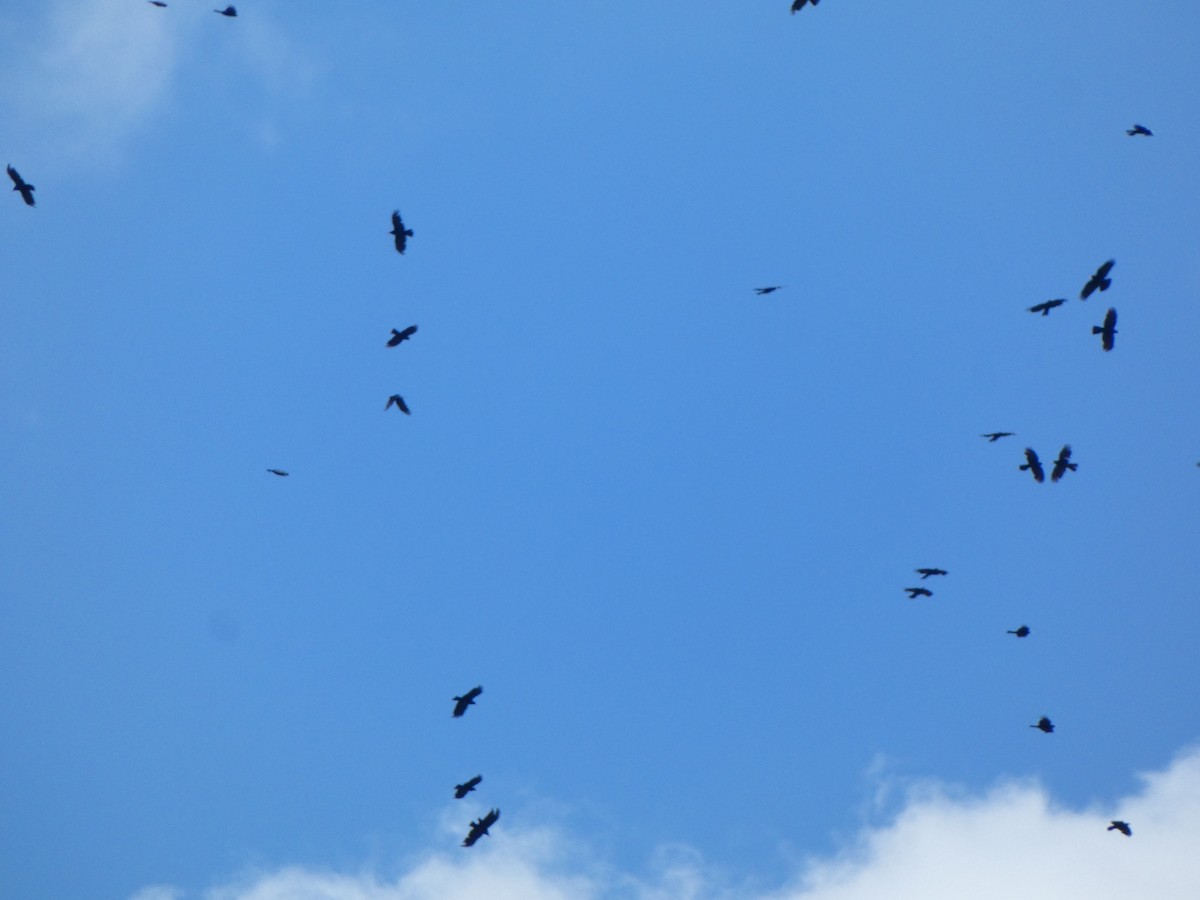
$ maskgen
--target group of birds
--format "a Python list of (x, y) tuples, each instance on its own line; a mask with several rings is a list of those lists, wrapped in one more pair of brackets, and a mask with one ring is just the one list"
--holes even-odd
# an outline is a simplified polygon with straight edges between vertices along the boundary
[[(1109, 259), (1097, 269), (1085, 284), (1080, 293), (1080, 300), (1086, 300), (1096, 291), (1105, 292), (1111, 285), (1112, 281), (1109, 275), (1115, 263), (1115, 259)], [(1103, 350), (1112, 351), (1116, 332), (1117, 311), (1110, 307), (1102, 325), (1092, 327), (1092, 334), (1101, 336)], [(1067, 303), (1066, 298), (1056, 298), (1044, 301), (1028, 308), (1028, 312), (1039, 314), (1044, 317), (1049, 315), (1050, 310)], [(1129, 134), (1136, 133), (1130, 130)]]
[[(488, 813), (470, 823), (469, 831), (462, 843), (462, 847), (471, 847), (481, 837), (489, 834), (489, 829), (500, 817), (500, 808), (492, 808)], [(452, 698), (455, 704), (452, 714), (453, 718), (459, 718), (483, 691), (482, 686), (476, 686), (464, 694)], [(455, 799), (462, 799), (472, 792), (482, 780), (482, 775), (477, 775), (465, 782), (455, 786)]]
[[(232, 18), (238, 15), (236, 8), (229, 4), (225, 9), (217, 10), (212, 10), (221, 15)], [(169, 5), (161, 0), (147, 0), (152, 5), (161, 8), (165, 8)]]

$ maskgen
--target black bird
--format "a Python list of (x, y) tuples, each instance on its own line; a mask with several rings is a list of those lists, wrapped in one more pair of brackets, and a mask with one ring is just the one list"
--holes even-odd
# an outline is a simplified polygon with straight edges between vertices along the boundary
[(991, 442), (995, 442), (1003, 437), (1014, 436), (1016, 433), (1006, 432), (996, 432), (994, 433), (984, 434), (980, 436), (986, 438)]
[(1127, 135), (1132, 136), (1140, 135), (1147, 136), (1153, 136), (1153, 133), (1147, 128), (1139, 124), (1134, 124), (1134, 126), (1126, 131)]
[(805, 6), (810, 1), (814, 7), (819, 4), (819, 0), (793, 0), (791, 8), (791, 13), (794, 14)]
[(1019, 467), (1020, 470), (1030, 470), (1036, 482), (1040, 483), (1044, 482), (1044, 471), (1036, 452), (1031, 448), (1025, 448), (1025, 457), (1027, 462)]
[(223, 10), (215, 10), (213, 11), (227, 17), (235, 17), (238, 15), (235, 6), (229, 5)]
[(1081, 292), (1080, 299), (1085, 300), (1095, 291), (1098, 289), (1102, 292), (1107, 290), (1111, 285), (1111, 279), (1107, 277), (1115, 264), (1115, 260), (1110, 259), (1098, 268), (1085, 285)]
[(1131, 827), (1127, 822), (1120, 820), (1112, 820), (1110, 826), (1105, 830), (1116, 830), (1128, 837), (1132, 835)]
[(923, 587), (907, 587), (903, 589), (909, 593), (908, 599), (914, 599), (919, 596), (924, 596), (929, 597), (933, 596), (932, 591), (929, 590)]
[(483, 691), (482, 686), (476, 686), (462, 696), (456, 696), (452, 698), (456, 703), (452, 715), (455, 717), (461, 717), (465, 712), (468, 706), (474, 704), (475, 698), (479, 696)]
[(395, 329), (391, 329), (393, 335), (387, 343), (387, 347), (395, 347), (405, 340), (409, 339), (418, 329), (416, 325), (412, 325), (401, 331)]
[(487, 814), (480, 819), (471, 823), (469, 833), (462, 843), (462, 847), (470, 847), (481, 837), (488, 834), (488, 830), (498, 819), (500, 815), (499, 809), (494, 808)]
[(761, 296), (769, 294), (782, 288), (782, 285), (776, 285), (774, 286), (758, 287), (754, 289), (757, 295)]
[(464, 783), (456, 785), (455, 790), (455, 798), (460, 799), (464, 798), (470, 792), (474, 791), (475, 787), (481, 782), (482, 776), (475, 776)]
[(410, 410), (401, 395), (397, 394), (394, 394), (389, 397), (386, 405), (385, 406), (385, 411), (395, 405), (403, 414), (411, 415)]
[(168, 4), (159, 0), (147, 0), (152, 5), (162, 8), (166, 8)]
[(1117, 332), (1116, 328), (1117, 314), (1115, 308), (1110, 308), (1107, 313), (1104, 322), (1102, 326), (1092, 326), (1092, 334), (1100, 334), (1102, 337), (1102, 346), (1104, 351), (1112, 351), (1114, 344), (1114, 337)]
[(267, 471), (277, 476), (286, 477), (290, 474), (286, 471), (274, 468), (268, 468)]
[(1051, 482), (1056, 482), (1061, 479), (1067, 470), (1075, 471), (1078, 467), (1078, 465), (1069, 461), (1072, 453), (1070, 445), (1064, 445), (1060, 451), (1059, 455), (1055, 462), (1051, 477)]
[(923, 580), (930, 576), (943, 576), (948, 574), (948, 571), (938, 568), (920, 568), (914, 571), (921, 575)]
[(1066, 303), (1066, 298), (1056, 298), (1039, 303), (1027, 309), (1032, 313), (1041, 313), (1042, 316), (1048, 316), (1050, 310)]
[(406, 248), (407, 238), (413, 236), (414, 232), (410, 229), (405, 229), (404, 224), (397, 209), (391, 216), (393, 228), (390, 233), (394, 235), (396, 251), (403, 255)]
[(1038, 729), (1048, 734), (1054, 732), (1054, 726), (1048, 717), (1043, 716), (1039, 720), (1037, 724), (1029, 726)]
[(9, 164), (7, 167), (7, 172), (14, 184), (13, 190), (19, 192), (26, 205), (33, 207), (35, 203), (32, 192), (35, 190), (35, 186), (27, 183), (13, 167)]
[(1016, 629), (1005, 632), (1007, 633), (1015, 635), (1019, 638), (1027, 637), (1032, 632), (1027, 626), (1023, 625)]

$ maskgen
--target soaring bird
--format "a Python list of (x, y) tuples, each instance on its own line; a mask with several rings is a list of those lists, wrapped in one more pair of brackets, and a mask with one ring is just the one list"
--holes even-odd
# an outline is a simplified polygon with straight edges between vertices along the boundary
[(286, 471), (274, 468), (270, 468), (266, 470), (273, 475), (284, 477), (286, 477), (290, 474)]
[(462, 847), (470, 847), (481, 837), (489, 833), (489, 829), (498, 819), (500, 815), (499, 809), (495, 808), (481, 818), (471, 823), (469, 833), (462, 843)]
[(1061, 449), (1051, 474), (1051, 481), (1056, 482), (1061, 479), (1067, 470), (1075, 471), (1078, 467), (1078, 465), (1069, 461), (1072, 453), (1070, 445), (1064, 445)]
[(779, 285), (773, 285), (775, 286), (758, 287), (754, 289), (757, 295), (761, 296), (769, 294), (780, 289), (785, 286)]
[(1139, 124), (1134, 124), (1132, 128), (1126, 131), (1127, 135), (1132, 136), (1142, 135), (1145, 136), (1153, 136), (1153, 133), (1147, 128)]
[(1111, 285), (1111, 280), (1108, 276), (1115, 263), (1115, 259), (1110, 259), (1100, 266), (1090, 278), (1081, 291), (1080, 300), (1086, 300), (1095, 290), (1106, 291)]
[(1120, 832), (1128, 837), (1132, 835), (1132, 831), (1130, 826), (1127, 822), (1120, 820), (1112, 820), (1110, 825), (1106, 830), (1112, 831), (1115, 830)]
[(1028, 308), (1028, 311), (1032, 313), (1041, 313), (1042, 316), (1048, 316), (1050, 310), (1066, 303), (1066, 298), (1058, 298), (1045, 301)]
[(924, 596), (929, 597), (933, 596), (932, 591), (929, 590), (923, 587), (907, 587), (903, 589), (909, 593), (908, 599), (915, 599), (919, 596)]
[(1116, 328), (1117, 314), (1115, 308), (1110, 308), (1107, 313), (1104, 322), (1102, 326), (1092, 326), (1092, 334), (1100, 334), (1102, 337), (1102, 346), (1104, 351), (1112, 351), (1114, 344), (1114, 337), (1117, 332)]
[(992, 433), (984, 434), (980, 436), (989, 440), (989, 442), (995, 442), (1003, 437), (1014, 436), (1016, 433), (1008, 432), (996, 432)]
[(914, 571), (921, 575), (923, 580), (930, 576), (943, 576), (948, 574), (947, 570), (936, 568), (920, 568)]
[(1026, 448), (1024, 452), (1025, 453), (1026, 463), (1019, 466), (1019, 470), (1030, 470), (1035, 481), (1039, 483), (1044, 482), (1044, 471), (1036, 452), (1031, 448)]
[(461, 717), (465, 712), (468, 706), (474, 704), (475, 698), (479, 696), (483, 691), (482, 686), (476, 686), (461, 696), (456, 696), (452, 698), (456, 703), (452, 715), (455, 717)]
[(390, 233), (394, 236), (395, 247), (398, 253), (404, 254), (406, 248), (407, 238), (413, 236), (414, 232), (410, 229), (406, 230), (398, 210), (393, 212), (391, 219), (394, 227)]
[(32, 207), (36, 205), (33, 196), (34, 186), (25, 181), (10, 163), (7, 167), (7, 172), (14, 184), (13, 190), (19, 192), (26, 205)]
[(1048, 734), (1054, 732), (1054, 726), (1048, 717), (1042, 716), (1035, 725), (1031, 725), (1030, 727), (1038, 729)]
[(399, 410), (405, 414), (410, 415), (410, 410), (401, 395), (397, 394), (394, 394), (389, 397), (386, 405), (385, 406), (385, 411), (395, 405)]
[(470, 792), (474, 791), (476, 786), (481, 782), (482, 777), (477, 775), (464, 783), (456, 785), (455, 790), (455, 798), (460, 799), (464, 798)]
[(416, 325), (412, 325), (401, 331), (391, 328), (392, 336), (387, 343), (387, 347), (394, 347), (398, 345), (402, 342), (410, 338), (418, 330)]
[(1032, 632), (1028, 626), (1022, 625), (1016, 629), (1007, 631), (1007, 633), (1015, 635), (1019, 638), (1027, 637)]
[(238, 15), (235, 6), (229, 5), (223, 10), (215, 10), (213, 11), (227, 17), (235, 17)]
[(159, 0), (147, 0), (152, 5), (162, 8), (166, 8), (168, 4)]
[(814, 7), (819, 4), (819, 0), (793, 0), (791, 8), (791, 13), (794, 14), (805, 6), (810, 1)]

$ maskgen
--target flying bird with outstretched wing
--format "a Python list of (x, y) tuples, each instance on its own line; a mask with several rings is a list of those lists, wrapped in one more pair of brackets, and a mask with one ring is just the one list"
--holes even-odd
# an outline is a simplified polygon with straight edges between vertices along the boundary
[(933, 593), (929, 589), (922, 587), (907, 587), (903, 589), (909, 594), (908, 599), (915, 599), (919, 596), (932, 597)]
[(385, 407), (385, 411), (394, 405), (403, 413), (407, 415), (411, 415), (410, 409), (405, 402), (403, 397), (398, 394), (394, 394), (389, 397)]
[(1111, 820), (1111, 823), (1106, 830), (1111, 831), (1116, 830), (1128, 837), (1132, 836), (1132, 831), (1130, 826), (1127, 822), (1120, 820)]
[(1102, 347), (1104, 351), (1112, 351), (1114, 344), (1114, 339), (1117, 332), (1116, 326), (1117, 318), (1117, 313), (1115, 308), (1109, 308), (1102, 326), (1092, 326), (1092, 333), (1101, 335), (1102, 339)]
[(1134, 124), (1132, 128), (1126, 131), (1127, 135), (1132, 136), (1153, 136), (1152, 131), (1145, 127), (1139, 124)]
[(784, 287), (783, 285), (772, 285), (774, 286), (757, 287), (754, 289), (757, 295), (762, 296), (767, 295)]
[(217, 13), (227, 17), (237, 17), (238, 13), (235, 7), (231, 5), (222, 10), (213, 10)]
[(481, 819), (471, 822), (470, 831), (462, 843), (462, 847), (470, 847), (482, 836), (488, 835), (490, 827), (498, 820), (500, 813), (499, 808), (494, 808), (485, 815)]
[(468, 706), (474, 705), (475, 700), (483, 691), (482, 686), (476, 686), (461, 696), (456, 696), (452, 698), (455, 702), (455, 706), (452, 715), (455, 718), (463, 716)]
[(915, 572), (921, 575), (922, 579), (923, 580), (931, 576), (943, 576), (948, 575), (947, 570), (936, 568), (918, 568)]
[(1042, 716), (1036, 724), (1029, 727), (1038, 729), (1047, 734), (1054, 732), (1055, 727), (1048, 717)]
[(478, 775), (463, 783), (455, 786), (455, 799), (464, 799), (468, 793), (474, 791), (476, 787), (481, 781), (482, 777)]
[(989, 442), (995, 442), (1003, 437), (1014, 436), (1016, 433), (1008, 432), (993, 432), (995, 433), (982, 434), (981, 437), (988, 439)]
[(819, 4), (819, 0), (793, 0), (791, 8), (791, 13), (794, 14), (803, 8), (809, 1), (814, 7)]
[(1028, 312), (1035, 313), (1039, 313), (1043, 316), (1048, 316), (1050, 310), (1066, 303), (1066, 298), (1058, 298), (1045, 301), (1028, 308)]
[(1032, 474), (1035, 481), (1039, 483), (1044, 482), (1044, 470), (1036, 453), (1032, 448), (1026, 448), (1024, 452), (1025, 453), (1026, 463), (1019, 466), (1020, 471), (1029, 470)]
[(266, 470), (272, 474), (282, 477), (286, 477), (290, 475), (287, 471), (274, 468), (270, 468)]
[(1067, 470), (1076, 471), (1079, 465), (1070, 461), (1072, 451), (1070, 445), (1064, 445), (1061, 449), (1058, 457), (1055, 461), (1051, 476), (1051, 481), (1056, 482), (1061, 479)]
[(391, 217), (393, 228), (390, 234), (394, 235), (394, 242), (397, 252), (403, 255), (405, 252), (408, 237), (412, 237), (414, 233), (411, 229), (406, 229), (398, 210), (395, 210)]
[(1111, 285), (1111, 280), (1108, 276), (1115, 264), (1115, 259), (1110, 259), (1098, 268), (1081, 290), (1080, 299), (1085, 301), (1096, 289), (1104, 293)]
[(416, 325), (412, 325), (402, 330), (391, 329), (392, 336), (387, 343), (388, 348), (397, 346), (402, 342), (409, 339), (418, 329)]
[(1027, 626), (1023, 625), (1014, 630), (1008, 630), (1006, 633), (1015, 635), (1019, 638), (1027, 637), (1031, 633), (1031, 629)]
[(26, 205), (33, 207), (36, 205), (33, 197), (34, 186), (26, 182), (10, 163), (7, 167), (7, 172), (14, 185), (13, 190), (19, 192)]

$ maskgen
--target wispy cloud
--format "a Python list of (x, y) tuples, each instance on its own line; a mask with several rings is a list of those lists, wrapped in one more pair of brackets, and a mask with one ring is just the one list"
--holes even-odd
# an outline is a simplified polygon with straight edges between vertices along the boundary
[[(1034, 782), (1007, 782), (983, 794), (971, 794), (929, 781), (907, 788), (908, 797), (895, 819), (885, 825), (867, 829), (837, 857), (810, 859), (787, 885), (771, 891), (730, 887), (731, 880), (706, 866), (698, 853), (684, 848), (666, 848), (658, 853), (646, 873), (619, 872), (580, 851), (580, 841), (547, 829), (528, 828), (512, 822), (469, 852), (436, 852), (411, 864), (397, 877), (324, 872), (300, 866), (250, 874), (205, 893), (206, 900), (565, 900), (624, 898), (631, 900), (861, 900), (1010, 900), (1015, 897), (1036, 900), (1200, 897), (1200, 866), (1194, 850), (1200, 843), (1200, 751), (1192, 751), (1162, 771), (1143, 776), (1142, 790), (1107, 809), (1072, 810), (1057, 807), (1044, 789)], [(1135, 830), (1132, 839), (1105, 830), (1110, 818), (1126, 819)]]

